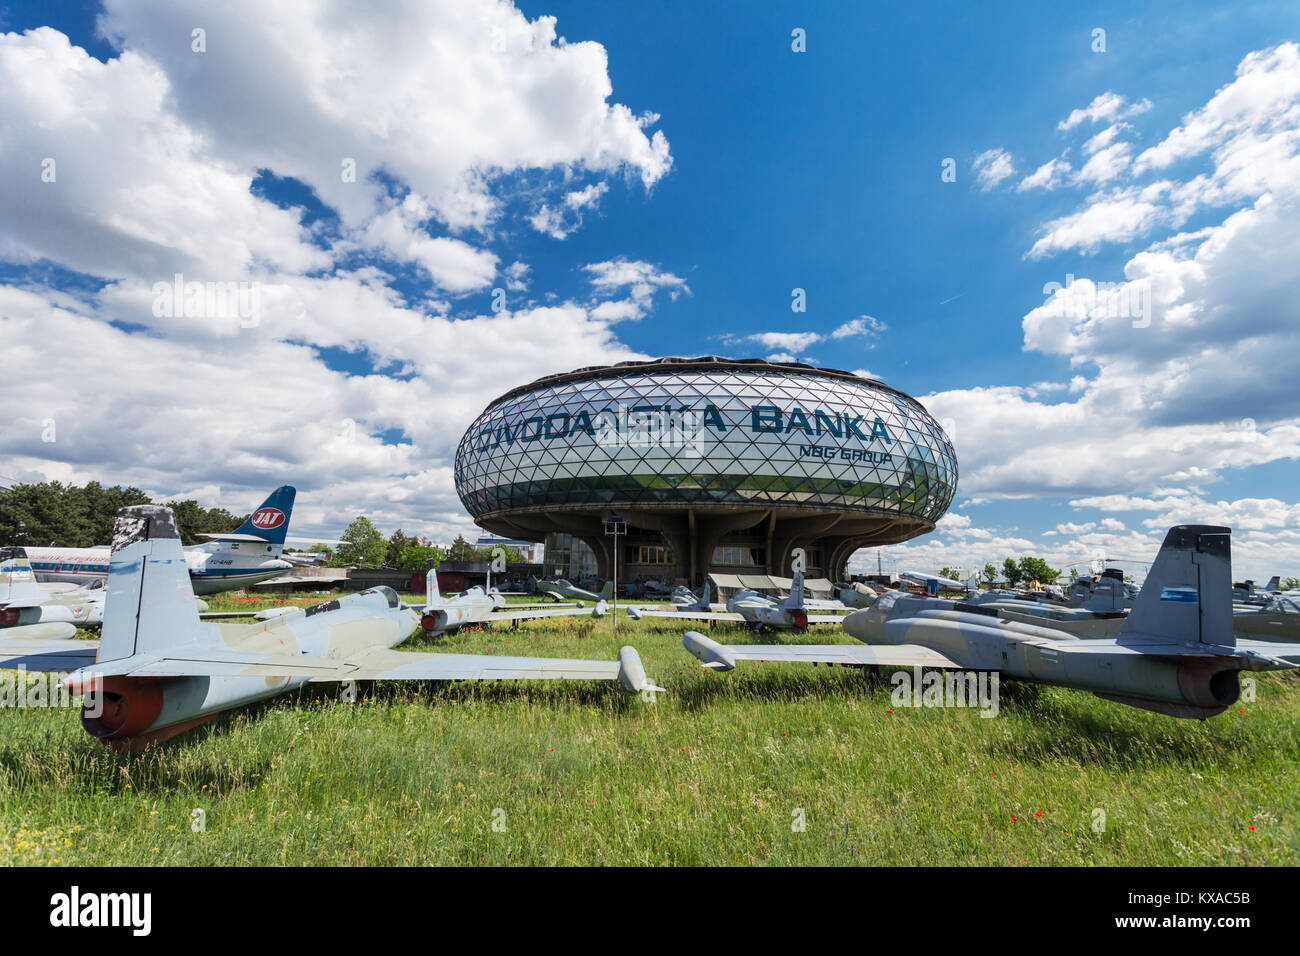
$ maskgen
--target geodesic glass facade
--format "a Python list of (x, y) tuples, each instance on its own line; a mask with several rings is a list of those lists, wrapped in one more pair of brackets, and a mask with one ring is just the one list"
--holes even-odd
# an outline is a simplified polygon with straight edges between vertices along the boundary
[(472, 517), (514, 510), (564, 506), (600, 506), (746, 504), (770, 508), (792, 507), (898, 514), (935, 522), (952, 502), (957, 480), (956, 454), (941, 427), (914, 399), (886, 385), (843, 373), (794, 364), (701, 359), (630, 363), (554, 376), (509, 393), (489, 406), (470, 426), (456, 451), (455, 478), (458, 494)]

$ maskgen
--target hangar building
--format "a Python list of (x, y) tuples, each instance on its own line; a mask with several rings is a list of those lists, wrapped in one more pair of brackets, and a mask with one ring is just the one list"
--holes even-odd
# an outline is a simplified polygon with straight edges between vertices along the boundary
[(618, 514), (627, 524), (627, 535), (618, 539), (619, 580), (659, 577), (701, 584), (706, 573), (791, 575), (796, 549), (802, 549), (807, 576), (842, 580), (849, 557), (860, 548), (900, 542), (932, 530), (953, 499), (958, 476), (954, 448), (942, 428), (916, 400), (889, 385), (845, 372), (802, 364), (706, 357), (627, 362), (552, 375), (502, 394), (477, 417), (458, 444), (454, 476), (461, 501), (479, 526), (506, 537), (545, 542), (544, 568), (578, 578), (584, 560), (602, 577), (610, 576), (613, 545), (602, 520)]

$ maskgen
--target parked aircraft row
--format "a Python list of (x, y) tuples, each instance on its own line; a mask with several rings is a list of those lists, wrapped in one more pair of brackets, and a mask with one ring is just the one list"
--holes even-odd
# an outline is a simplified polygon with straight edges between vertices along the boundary
[[(20, 631), (0, 632), (0, 666), (69, 673), (63, 686), (86, 697), (82, 723), (87, 732), (118, 750), (132, 751), (169, 739), (223, 712), (316, 681), (534, 679), (617, 680), (627, 692), (662, 691), (647, 676), (636, 649), (625, 645), (615, 661), (396, 651), (417, 628), (436, 635), (471, 624), (570, 614), (571, 609), (511, 609), (493, 589), (473, 588), (449, 598), (441, 596), (434, 570), (422, 605), (404, 605), (390, 588), (376, 588), (304, 609), (278, 609), (246, 623), (203, 621), (172, 512), (163, 506), (123, 508), (116, 518), (100, 641), (67, 641)], [(1072, 636), (1048, 618), (1016, 619), (1020, 609), (889, 592), (845, 616), (827, 616), (861, 645), (725, 645), (692, 630), (683, 637), (684, 647), (710, 669), (731, 670), (742, 660), (786, 661), (1000, 673), (1004, 677), (1092, 691), (1103, 698), (1176, 717), (1205, 718), (1220, 713), (1237, 700), (1239, 673), (1300, 667), (1300, 643), (1235, 639), (1230, 572), (1230, 529), (1210, 526), (1176, 526), (1169, 531), (1136, 604), (1113, 636)], [(782, 601), (744, 590), (729, 600), (729, 619), (779, 629), (807, 627), (802, 575)], [(654, 616), (714, 619), (711, 611), (663, 611)], [(30, 583), (10, 570), (8, 587)], [(605, 614), (603, 600), (589, 613)]]

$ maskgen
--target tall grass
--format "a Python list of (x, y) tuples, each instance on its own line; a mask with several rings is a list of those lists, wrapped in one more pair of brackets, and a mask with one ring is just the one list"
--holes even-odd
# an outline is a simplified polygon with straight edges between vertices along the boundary
[[(411, 641), (412, 649), (611, 658), (623, 642), (638, 646), (650, 675), (670, 691), (651, 704), (625, 694), (612, 682), (378, 684), (351, 704), (339, 701), (332, 684), (237, 711), (137, 756), (113, 754), (81, 731), (75, 710), (0, 710), (0, 862), (15, 864), (940, 864), (1293, 864), (1300, 861), (1300, 681), (1286, 674), (1258, 678), (1258, 699), (1206, 722), (1181, 721), (1112, 704), (1079, 692), (1004, 683), (999, 716), (987, 720), (973, 710), (895, 708), (888, 683), (856, 669), (751, 663), (723, 675), (703, 670), (679, 645), (683, 627), (671, 621), (600, 621), (574, 616)], [(721, 627), (712, 632), (721, 641), (755, 640), (743, 627)], [(840, 631), (819, 627), (802, 640), (849, 641)]]

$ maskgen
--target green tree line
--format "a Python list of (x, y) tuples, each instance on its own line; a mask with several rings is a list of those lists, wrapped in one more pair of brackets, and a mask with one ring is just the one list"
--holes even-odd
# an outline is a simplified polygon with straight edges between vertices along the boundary
[[(372, 567), (383, 566), (406, 570), (424, 570), (432, 559), (436, 568), (444, 560), (457, 562), (488, 561), (492, 559), (492, 548), (476, 548), (462, 536), (458, 536), (447, 551), (435, 547), (421, 544), (419, 538), (407, 535), (399, 528), (387, 539), (368, 517), (362, 515), (354, 519), (340, 537), (340, 543), (333, 552), (329, 565), (339, 567), (359, 566)], [(507, 563), (521, 563), (524, 559), (516, 549), (505, 547)]]
[[(111, 543), (114, 514), (123, 507), (154, 502), (139, 488), (116, 485), (107, 488), (95, 481), (80, 487), (55, 481), (30, 484), (18, 484), (0, 491), (0, 545), (26, 545), (36, 547), (83, 547), (106, 546)], [(204, 508), (192, 499), (168, 503), (175, 513), (183, 544), (189, 545), (201, 542), (200, 534), (231, 533), (247, 519), (220, 508)]]

